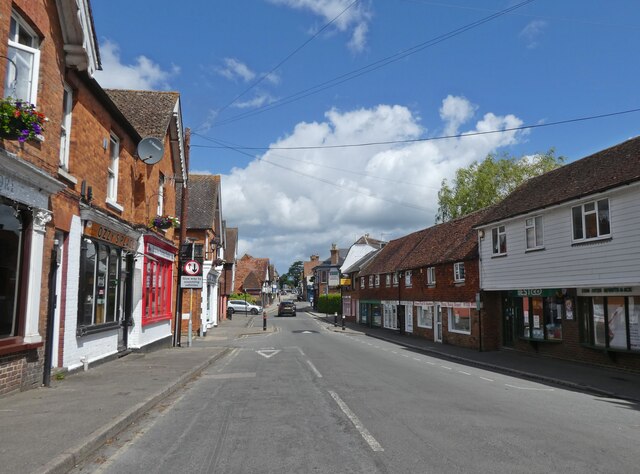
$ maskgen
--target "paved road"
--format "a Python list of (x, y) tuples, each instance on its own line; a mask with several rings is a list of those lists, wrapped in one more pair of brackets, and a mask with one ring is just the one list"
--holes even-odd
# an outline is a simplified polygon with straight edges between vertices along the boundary
[(422, 473), (477, 472), (508, 473), (589, 472), (624, 473), (637, 472), (640, 413), (621, 402), (544, 385), (419, 354), (384, 341), (333, 332), (303, 312), (296, 318), (269, 318), (278, 330), (269, 336), (254, 336), (237, 341), (229, 356), (207, 369), (202, 376), (149, 414), (147, 418), (73, 472), (120, 473), (155, 472), (246, 473), (286, 472), (291, 473)]

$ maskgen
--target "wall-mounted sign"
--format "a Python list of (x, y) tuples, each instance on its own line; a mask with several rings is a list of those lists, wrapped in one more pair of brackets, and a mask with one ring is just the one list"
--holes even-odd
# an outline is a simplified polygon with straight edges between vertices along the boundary
[(202, 276), (202, 267), (197, 260), (189, 260), (183, 264), (183, 274), (189, 276)]
[(84, 232), (85, 235), (94, 237), (120, 247), (135, 251), (137, 245), (137, 241), (124, 234), (115, 231), (95, 222), (87, 221)]
[(335, 287), (339, 286), (340, 282), (340, 273), (338, 269), (333, 269), (329, 270), (329, 279), (328, 283), (330, 287)]
[(182, 275), (181, 277), (180, 284), (181, 288), (201, 289), (203, 286), (203, 276), (194, 276)]

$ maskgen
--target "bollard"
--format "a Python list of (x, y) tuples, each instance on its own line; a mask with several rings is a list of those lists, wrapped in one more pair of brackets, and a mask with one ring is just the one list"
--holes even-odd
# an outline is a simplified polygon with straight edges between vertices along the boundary
[(342, 330), (345, 330), (345, 315), (342, 315)]
[(334, 327), (337, 327), (337, 312), (334, 312)]
[(263, 313), (263, 331), (266, 331), (267, 325), (267, 314), (265, 310)]

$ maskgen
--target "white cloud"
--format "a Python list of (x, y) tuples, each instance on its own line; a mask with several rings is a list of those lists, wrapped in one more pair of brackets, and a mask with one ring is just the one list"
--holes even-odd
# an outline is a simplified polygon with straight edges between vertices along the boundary
[[(269, 256), (283, 272), (296, 259), (306, 260), (313, 252), (327, 258), (332, 241), (346, 248), (360, 235), (367, 233), (374, 237), (394, 238), (433, 224), (437, 208), (437, 192), (443, 179), (454, 177), (456, 169), (481, 160), (501, 147), (517, 143), (523, 132), (505, 132), (448, 139), (363, 147), (296, 150), (270, 150), (243, 169), (237, 168), (222, 178), (222, 186), (225, 217), (229, 225), (238, 226), (242, 241), (238, 250), (257, 256)], [(410, 140), (423, 137), (425, 132), (414, 113), (404, 106), (379, 105), (375, 108), (346, 111), (328, 110), (322, 122), (300, 123), (286, 136), (271, 147), (326, 146), (339, 144)], [(443, 100), (440, 111), (443, 122), (439, 129), (459, 127), (470, 120), (477, 107), (462, 97), (449, 96)], [(462, 133), (500, 129), (522, 125), (521, 120), (512, 115), (500, 116), (487, 112), (474, 123), (469, 124)]]
[(519, 33), (519, 37), (524, 40), (528, 49), (534, 49), (538, 46), (540, 37), (548, 25), (547, 21), (539, 20), (533, 20), (528, 23), (524, 29)]
[(368, 2), (361, 2), (344, 11), (354, 0), (267, 0), (278, 5), (283, 5), (291, 8), (310, 11), (314, 14), (321, 17), (325, 24), (332, 20), (340, 15), (331, 26), (341, 32), (351, 32), (351, 37), (348, 43), (348, 47), (355, 52), (360, 52), (366, 47), (366, 36), (368, 32), (368, 24), (371, 19), (372, 15)]
[(150, 59), (143, 55), (138, 56), (133, 64), (128, 65), (121, 62), (119, 45), (109, 40), (100, 45), (101, 60), (103, 70), (95, 72), (95, 77), (102, 87), (107, 88), (142, 90), (170, 90), (169, 80), (180, 72), (179, 67), (173, 65), (169, 71), (164, 70)]
[(240, 79), (244, 82), (248, 82), (254, 79), (256, 75), (247, 65), (235, 58), (223, 58), (224, 66), (216, 69), (217, 72), (224, 77), (230, 80), (236, 80)]
[(232, 104), (233, 107), (242, 109), (251, 108), (255, 108), (260, 107), (266, 104), (271, 104), (277, 99), (267, 93), (259, 93), (251, 99), (246, 101), (240, 102), (236, 102)]

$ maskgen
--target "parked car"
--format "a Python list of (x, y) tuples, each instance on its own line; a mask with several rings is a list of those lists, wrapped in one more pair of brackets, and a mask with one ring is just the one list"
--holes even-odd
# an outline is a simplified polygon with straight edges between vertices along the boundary
[(296, 316), (296, 307), (293, 301), (284, 301), (279, 304), (278, 312), (278, 316), (284, 316), (288, 315), (292, 316)]
[(248, 313), (256, 315), (262, 312), (263, 307), (241, 300), (229, 300), (227, 307), (227, 311), (232, 313), (237, 312)]

